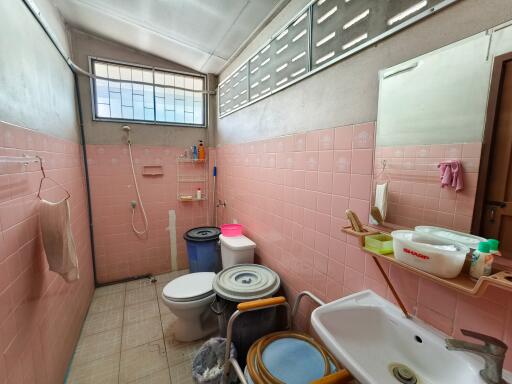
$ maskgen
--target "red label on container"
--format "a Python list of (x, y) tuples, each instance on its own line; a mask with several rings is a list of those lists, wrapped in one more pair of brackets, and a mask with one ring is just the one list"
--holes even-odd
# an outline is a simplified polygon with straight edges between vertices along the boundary
[(411, 250), (407, 248), (404, 248), (404, 252), (420, 259), (425, 260), (429, 260), (430, 258), (430, 257), (420, 253), (416, 251)]

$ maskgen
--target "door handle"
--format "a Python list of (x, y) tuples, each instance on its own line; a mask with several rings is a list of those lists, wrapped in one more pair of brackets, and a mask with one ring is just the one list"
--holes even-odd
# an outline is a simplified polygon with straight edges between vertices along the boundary
[(501, 208), (504, 208), (508, 205), (505, 202), (501, 201), (487, 201), (486, 204), (490, 206)]

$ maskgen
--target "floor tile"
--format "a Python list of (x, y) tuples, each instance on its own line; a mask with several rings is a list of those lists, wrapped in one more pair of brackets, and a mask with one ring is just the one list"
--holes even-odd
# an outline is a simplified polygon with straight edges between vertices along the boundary
[(172, 313), (166, 304), (163, 300), (163, 299), (160, 291), (159, 295), (157, 292), (158, 298), (158, 304), (159, 310), (162, 315), (167, 315)]
[(78, 365), (72, 364), (66, 384), (118, 384), (118, 378), (120, 358), (120, 354), (115, 354), (104, 358), (95, 360), (88, 363)]
[(195, 355), (205, 340), (201, 340), (194, 342), (188, 343), (184, 343), (176, 341), (172, 338), (167, 338), (165, 341), (169, 366), (173, 367), (193, 359)]
[[(166, 369), (162, 370), (141, 378), (134, 381), (130, 381), (129, 384), (171, 384), (171, 381), (169, 373), (169, 369)], [(181, 382), (177, 381), (172, 383), (173, 384), (178, 384)]]
[(194, 384), (194, 381), (192, 377), (192, 360), (189, 360), (169, 368), (170, 370), (171, 384)]
[(164, 342), (162, 339), (152, 342), (133, 348), (121, 352), (121, 359), (119, 375), (119, 383), (122, 384), (137, 380), (168, 367), (168, 366)]
[(168, 338), (172, 336), (173, 334), (173, 325), (177, 318), (175, 315), (170, 312), (166, 313), (161, 315), (161, 324), (163, 329), (164, 337), (164, 338)]
[(118, 308), (113, 310), (94, 314), (89, 313), (86, 318), (86, 319), (82, 328), (82, 336), (88, 336), (94, 334), (100, 333), (105, 331), (121, 327), (123, 323), (123, 308)]
[(141, 279), (130, 281), (126, 283), (126, 290), (129, 291), (135, 289), (143, 288), (145, 287), (152, 286), (156, 283), (153, 283), (151, 279), (146, 278), (142, 278), (144, 279)]
[(118, 353), (120, 353), (121, 341), (121, 328), (117, 328), (112, 330), (107, 331), (88, 336), (81, 337), (77, 345), (73, 358), (74, 364), (82, 364), (101, 358)]
[(94, 313), (104, 312), (124, 306), (125, 292), (119, 292), (103, 296), (95, 297), (92, 301), (89, 309), (89, 313), (93, 314)]
[(146, 319), (159, 316), (159, 310), (158, 305), (156, 300), (152, 300), (129, 306), (124, 308), (124, 325), (136, 322), (140, 322)]
[(152, 341), (163, 339), (162, 324), (159, 317), (153, 317), (142, 321), (129, 324), (127, 324), (123, 327), (122, 338), (122, 349), (124, 350), (142, 345)]
[(109, 295), (111, 294), (125, 292), (126, 288), (126, 284), (124, 283), (120, 283), (122, 284), (117, 284), (100, 287), (95, 289), (94, 294), (94, 298)]
[(171, 272), (163, 274), (157, 275), (155, 277), (157, 281), (157, 284), (164, 285), (176, 278), (185, 274), (190, 273), (188, 269), (184, 270), (183, 270)]
[(147, 286), (127, 291), (126, 296), (125, 305), (127, 306), (136, 304), (147, 301), (154, 300), (156, 297), (155, 288), (152, 284), (151, 286)]

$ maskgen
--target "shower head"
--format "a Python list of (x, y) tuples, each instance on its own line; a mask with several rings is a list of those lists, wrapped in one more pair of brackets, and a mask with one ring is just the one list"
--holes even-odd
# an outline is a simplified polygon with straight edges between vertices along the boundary
[(121, 128), (122, 130), (126, 132), (127, 136), (127, 144), (131, 144), (131, 127), (127, 125), (123, 125)]

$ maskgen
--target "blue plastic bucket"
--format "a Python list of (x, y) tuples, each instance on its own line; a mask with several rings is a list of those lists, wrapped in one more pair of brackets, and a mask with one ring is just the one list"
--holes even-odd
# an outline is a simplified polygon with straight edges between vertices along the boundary
[(218, 239), (221, 232), (219, 228), (215, 227), (200, 227), (191, 229), (184, 234), (184, 238), (187, 244), (187, 251), (189, 263), (189, 269), (191, 273), (198, 272), (216, 272), (220, 271), (221, 267)]

